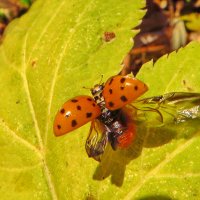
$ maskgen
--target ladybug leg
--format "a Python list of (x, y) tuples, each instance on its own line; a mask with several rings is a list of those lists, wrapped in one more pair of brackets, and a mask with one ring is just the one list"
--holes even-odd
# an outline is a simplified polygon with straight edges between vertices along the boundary
[(111, 132), (108, 134), (108, 138), (110, 143), (113, 150), (116, 150), (117, 148), (117, 143), (118, 145), (117, 138), (117, 134), (114, 133), (116, 132)]

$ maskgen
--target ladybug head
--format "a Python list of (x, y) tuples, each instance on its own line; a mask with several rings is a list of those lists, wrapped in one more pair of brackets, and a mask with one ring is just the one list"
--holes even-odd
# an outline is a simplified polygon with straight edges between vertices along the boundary
[(101, 94), (104, 87), (104, 85), (102, 84), (97, 84), (92, 88), (90, 90), (91, 92), (94, 97), (100, 95)]
[(102, 83), (103, 75), (101, 75), (101, 78), (98, 84), (94, 85), (94, 87), (90, 89), (91, 93), (94, 97), (97, 96), (101, 96), (104, 86), (104, 83)]

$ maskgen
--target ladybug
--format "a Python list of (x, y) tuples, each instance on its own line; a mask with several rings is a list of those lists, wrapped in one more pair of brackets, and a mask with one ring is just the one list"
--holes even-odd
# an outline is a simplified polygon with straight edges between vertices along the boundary
[(118, 148), (124, 149), (130, 146), (134, 139), (136, 134), (136, 125), (137, 121), (141, 122), (148, 121), (148, 115), (149, 111), (156, 113), (154, 116), (150, 115), (150, 124), (152, 125), (158, 121), (164, 124), (166, 120), (173, 124), (173, 123), (178, 124), (190, 119), (199, 118), (199, 111), (200, 93), (176, 92), (169, 93), (162, 95), (137, 100), (138, 97), (145, 93), (148, 89), (147, 85), (137, 79), (127, 76), (116, 75), (108, 79), (105, 84), (97, 84), (90, 90), (93, 97), (87, 96), (77, 96), (67, 101), (58, 112), (55, 118), (53, 127), (55, 136), (60, 136), (72, 131), (91, 121), (91, 125), (85, 146), (88, 156), (93, 158), (98, 161), (101, 161), (101, 156), (104, 152), (106, 146), (109, 142), (114, 150)]
[(91, 126), (89, 134), (85, 145), (88, 155), (98, 160), (100, 155), (103, 154), (105, 147), (108, 141), (109, 141), (113, 149), (120, 148), (127, 148), (132, 142), (135, 136), (135, 125), (129, 110), (124, 108), (128, 104), (135, 100), (148, 90), (147, 85), (135, 78), (127, 76), (116, 75), (108, 79), (105, 84), (98, 84), (94, 86), (91, 90), (92, 98), (89, 96), (78, 96), (71, 99), (64, 103), (64, 104), (57, 114), (54, 121), (54, 125), (53, 129), (56, 136), (60, 136), (65, 134), (78, 128), (90, 121), (91, 121)]

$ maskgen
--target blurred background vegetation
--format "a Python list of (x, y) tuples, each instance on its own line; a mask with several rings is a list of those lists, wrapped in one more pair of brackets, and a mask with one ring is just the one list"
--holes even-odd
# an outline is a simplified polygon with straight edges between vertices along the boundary
[[(146, 8), (147, 12), (143, 19), (141, 24), (137, 27), (132, 27), (136, 29), (140, 29), (140, 31), (134, 39), (133, 38), (134, 43), (133, 47), (127, 56), (124, 61), (124, 69), (122, 70), (122, 74), (127, 74), (132, 72), (135, 76), (143, 64), (152, 59), (154, 62), (160, 57), (165, 54), (167, 54), (184, 46), (191, 41), (195, 40), (200, 42), (200, 0), (146, 0)], [(27, 12), (34, 0), (0, 0), (0, 37), (1, 43), (3, 40), (3, 33), (7, 25), (14, 19), (22, 15)], [(113, 33), (105, 33), (105, 40), (110, 40), (114, 37)]]

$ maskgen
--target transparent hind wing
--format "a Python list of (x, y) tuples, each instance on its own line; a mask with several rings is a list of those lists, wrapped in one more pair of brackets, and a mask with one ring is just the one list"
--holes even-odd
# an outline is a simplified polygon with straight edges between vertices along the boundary
[(172, 122), (175, 123), (179, 123), (184, 122), (190, 119), (200, 118), (200, 93), (175, 92), (171, 93), (168, 93), (160, 96), (156, 96), (139, 100), (134, 101), (133, 104), (129, 105), (128, 108), (131, 109), (135, 109), (135, 113), (136, 113), (134, 116), (136, 121), (145, 121), (150, 124), (153, 125), (160, 125), (166, 123)]
[(99, 120), (95, 119), (97, 120), (93, 120), (91, 123), (90, 129), (88, 137), (86, 141), (85, 148), (87, 153), (89, 157), (93, 157), (95, 160), (100, 161), (101, 159), (101, 155), (103, 154), (108, 141), (108, 133), (106, 129), (107, 128), (106, 125), (102, 124)]

